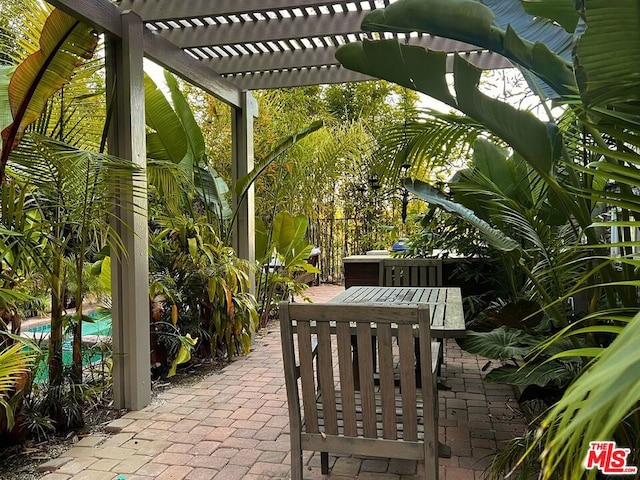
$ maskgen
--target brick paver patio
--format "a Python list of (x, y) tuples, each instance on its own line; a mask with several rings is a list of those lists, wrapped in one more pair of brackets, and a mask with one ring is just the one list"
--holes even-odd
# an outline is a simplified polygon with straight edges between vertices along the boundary
[[(60, 457), (41, 465), (45, 480), (152, 480), (233, 480), (286, 479), (290, 473), (288, 418), (278, 327), (274, 326), (260, 332), (256, 339), (254, 351), (247, 357), (239, 358), (220, 372), (211, 374), (189, 388), (173, 388), (159, 394), (152, 404), (141, 411), (129, 413), (108, 425), (110, 435), (96, 434), (85, 437)], [(481, 369), (487, 360), (462, 352), (454, 341), (448, 341), (442, 373), (452, 390), (440, 392), (440, 439), (452, 448), (452, 458), (440, 460), (440, 480), (477, 480), (483, 478), (492, 453), (499, 448), (500, 442), (524, 433), (525, 425), (510, 387), (482, 383)], [(408, 461), (330, 456), (332, 471), (328, 478), (320, 474), (320, 454), (305, 451), (305, 479), (409, 480), (420, 474), (421, 465)], [(342, 286), (311, 287), (308, 294), (317, 302), (326, 301), (342, 291)]]

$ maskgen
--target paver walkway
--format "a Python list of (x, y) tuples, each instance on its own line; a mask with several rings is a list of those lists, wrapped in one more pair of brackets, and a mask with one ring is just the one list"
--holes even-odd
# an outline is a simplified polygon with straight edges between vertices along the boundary
[[(107, 426), (112, 435), (94, 434), (83, 438), (62, 456), (43, 464), (44, 480), (152, 480), (192, 480), (279, 479), (288, 478), (290, 473), (288, 418), (278, 327), (261, 330), (251, 354), (235, 361), (218, 373), (213, 373), (189, 388), (173, 388), (159, 394), (151, 405), (140, 411), (131, 412)], [(461, 351), (453, 341), (448, 341), (443, 376), (451, 387), (451, 391), (440, 391), (440, 439), (452, 447), (452, 458), (440, 460), (440, 480), (480, 480), (493, 452), (502, 441), (524, 433), (525, 425), (510, 387), (482, 383), (481, 374), (485, 360)], [(318, 453), (305, 452), (305, 479), (410, 480), (420, 474), (422, 465), (409, 461), (329, 456), (333, 471), (329, 477), (321, 476)], [(322, 286), (308, 290), (315, 302), (326, 301), (342, 291), (342, 287)]]

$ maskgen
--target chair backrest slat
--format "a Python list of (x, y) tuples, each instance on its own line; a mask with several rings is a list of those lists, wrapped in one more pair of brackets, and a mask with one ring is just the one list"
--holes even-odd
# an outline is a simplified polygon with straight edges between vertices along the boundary
[(398, 439), (397, 424), (397, 417), (395, 407), (395, 387), (393, 357), (393, 342), (391, 324), (380, 324), (377, 329), (379, 371), (382, 414), (383, 438), (393, 440)]
[(398, 343), (400, 359), (400, 384), (402, 399), (403, 429), (403, 439), (413, 441), (417, 440), (416, 384), (416, 371), (415, 366), (416, 362), (415, 349), (415, 344), (412, 327), (409, 325), (400, 325), (398, 328)]
[(421, 259), (399, 258), (397, 259), (385, 259), (381, 261), (379, 281), (379, 285), (384, 286), (403, 286), (426, 287), (433, 287), (442, 286), (442, 260), (438, 259)]
[(356, 324), (358, 364), (360, 389), (362, 406), (363, 428), (364, 437), (373, 438), (377, 437), (376, 407), (375, 403), (373, 357), (371, 323), (362, 321)]
[[(295, 348), (298, 352), (284, 353), (285, 372), (299, 372), (305, 433), (319, 433), (349, 437), (382, 438), (394, 440), (418, 441), (418, 421), (427, 421), (435, 405), (432, 390), (433, 380), (430, 367), (431, 352), (429, 308), (424, 305), (380, 306), (345, 304), (290, 304), (282, 301), (281, 308), (287, 311), (281, 315), (281, 321), (291, 322), (292, 329), (283, 324), (283, 347)], [(422, 380), (422, 395), (430, 397), (424, 400), (424, 412), (417, 412), (416, 367), (418, 357), (425, 368), (421, 368)], [(288, 398), (294, 402), (298, 399), (297, 384), (287, 377)], [(416, 353), (416, 333), (419, 337), (420, 357)], [(317, 340), (317, 348), (314, 353), (312, 339)], [(299, 366), (291, 366), (298, 356)], [(295, 394), (288, 395), (291, 388), (295, 388)], [(292, 341), (297, 334), (297, 342)]]
[(313, 367), (313, 357), (311, 339), (311, 329), (309, 320), (302, 320), (297, 322), (298, 352), (303, 404), (305, 415), (306, 431), (309, 433), (319, 433), (318, 415), (315, 394), (316, 388)]
[(355, 394), (354, 371), (354, 366), (352, 353), (351, 330), (348, 322), (337, 322), (336, 329), (340, 382), (342, 397), (343, 421), (343, 434), (346, 436), (357, 436), (356, 405)]
[(328, 322), (319, 322), (317, 325), (317, 332), (318, 350), (317, 354), (318, 362), (318, 370), (319, 388), (322, 394), (322, 401), (324, 417), (324, 429), (325, 433), (335, 435), (338, 433), (334, 379), (332, 355), (332, 347), (330, 325)]

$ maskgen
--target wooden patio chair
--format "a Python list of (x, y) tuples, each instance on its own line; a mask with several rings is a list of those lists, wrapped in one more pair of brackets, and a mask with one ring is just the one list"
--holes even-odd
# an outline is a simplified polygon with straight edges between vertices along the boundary
[[(328, 453), (332, 453), (425, 461), (425, 479), (434, 480), (438, 479), (437, 400), (435, 374), (439, 344), (431, 342), (428, 306), (382, 306), (311, 304), (292, 304), (283, 301), (280, 305), (281, 336), (290, 423), (292, 480), (303, 479), (303, 450), (321, 451), (321, 473), (328, 474)], [(416, 334), (419, 340), (420, 359), (432, 368), (421, 368), (421, 388), (416, 387), (416, 353), (414, 347)], [(354, 358), (352, 335), (356, 337), (358, 358)], [(373, 348), (377, 349), (377, 372), (374, 373)]]
[[(392, 258), (381, 260), (379, 271), (379, 286), (399, 287), (441, 287), (443, 284), (442, 271), (442, 259)], [(439, 351), (439, 367), (444, 363), (444, 343), (440, 340), (441, 347)], [(445, 390), (449, 388), (445, 385), (441, 384)], [(441, 373), (439, 368), (437, 374)]]
[(402, 286), (421, 287), (439, 287), (443, 285), (442, 272), (442, 259), (437, 259), (390, 258), (381, 261), (381, 265), (379, 271), (379, 286), (391, 286), (398, 287)]

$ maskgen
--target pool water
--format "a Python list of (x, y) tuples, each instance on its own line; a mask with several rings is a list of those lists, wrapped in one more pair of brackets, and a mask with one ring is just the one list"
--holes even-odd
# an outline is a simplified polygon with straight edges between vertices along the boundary
[[(90, 336), (98, 337), (98, 339), (109, 339), (112, 335), (112, 321), (110, 312), (104, 312), (100, 311), (89, 314), (93, 321), (82, 321), (82, 331), (83, 337)], [(97, 348), (84, 344), (83, 347), (83, 366), (91, 365), (104, 360), (104, 354)], [(63, 341), (62, 350), (63, 364), (66, 366), (71, 365), (73, 360), (72, 343), (72, 335), (71, 331), (66, 331)], [(37, 341), (40, 338), (50, 335), (51, 327), (50, 323), (27, 329), (25, 332), (30, 334), (29, 336)], [(35, 381), (39, 383), (48, 381), (48, 375), (47, 356), (46, 353), (36, 370), (35, 377)]]
[[(83, 336), (112, 336), (112, 321), (110, 313), (102, 312), (94, 312), (88, 315), (89, 317), (93, 318), (93, 321), (82, 321), (82, 332)], [(36, 334), (36, 339), (38, 334), (49, 334), (51, 330), (51, 325), (49, 323), (31, 328), (25, 331), (25, 333)]]

